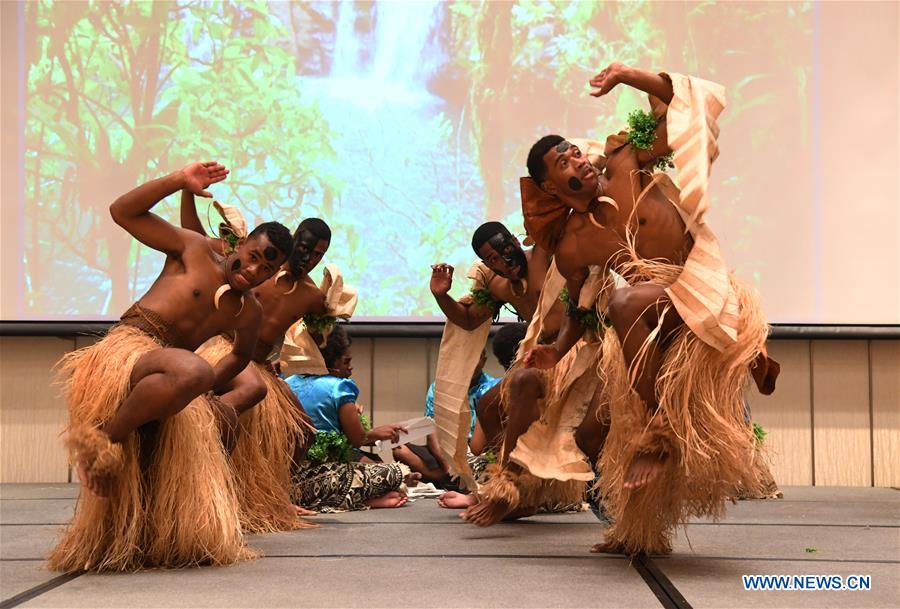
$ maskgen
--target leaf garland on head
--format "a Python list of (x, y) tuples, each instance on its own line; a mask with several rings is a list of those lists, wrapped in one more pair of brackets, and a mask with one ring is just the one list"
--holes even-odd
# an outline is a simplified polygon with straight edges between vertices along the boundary
[[(642, 150), (651, 150), (653, 143), (657, 137), (656, 131), (657, 125), (657, 121), (653, 114), (637, 108), (628, 115), (628, 136), (627, 141), (635, 148)], [(675, 153), (671, 152), (663, 156), (657, 158), (653, 166), (660, 171), (664, 171), (669, 168), (674, 168), (673, 158)]]
[(595, 310), (591, 309), (586, 309), (575, 306), (571, 299), (568, 289), (564, 287), (561, 292), (559, 298), (566, 306), (567, 315), (575, 318), (586, 329), (599, 333), (604, 325), (609, 327), (610, 323), (605, 317), (601, 318)]
[(234, 252), (240, 238), (231, 227), (223, 223), (219, 227), (219, 235), (224, 244), (223, 252), (228, 255)]

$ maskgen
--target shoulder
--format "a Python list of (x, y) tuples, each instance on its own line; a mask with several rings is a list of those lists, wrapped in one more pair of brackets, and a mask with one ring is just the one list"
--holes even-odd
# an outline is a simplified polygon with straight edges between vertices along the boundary
[(607, 158), (607, 162), (605, 168), (605, 172), (609, 178), (623, 171), (630, 171), (639, 167), (638, 151), (630, 143), (623, 145), (612, 152)]
[(335, 377), (328, 377), (334, 379), (331, 384), (331, 388), (332, 394), (339, 406), (356, 401), (360, 392), (358, 385), (351, 379), (343, 379)]

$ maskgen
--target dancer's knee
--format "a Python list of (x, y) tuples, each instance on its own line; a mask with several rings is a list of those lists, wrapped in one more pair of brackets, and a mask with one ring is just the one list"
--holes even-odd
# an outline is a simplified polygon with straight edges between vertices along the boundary
[(519, 402), (525, 400), (536, 400), (542, 396), (543, 386), (543, 373), (533, 368), (524, 368), (514, 372), (509, 381), (509, 391), (510, 399)]
[(240, 399), (238, 404), (236, 404), (236, 408), (239, 412), (243, 412), (251, 408), (265, 399), (268, 392), (266, 385), (260, 379), (255, 379), (243, 385), (240, 392)]
[(212, 367), (204, 360), (198, 356), (184, 358), (169, 374), (174, 392), (178, 395), (190, 398), (206, 393), (213, 388), (215, 377)]

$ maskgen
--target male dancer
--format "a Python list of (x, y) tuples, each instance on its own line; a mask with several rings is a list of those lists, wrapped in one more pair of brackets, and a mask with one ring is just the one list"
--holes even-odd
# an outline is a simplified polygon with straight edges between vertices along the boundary
[[(611, 427), (601, 463), (602, 485), (615, 524), (594, 551), (625, 552), (669, 552), (673, 527), (693, 516), (722, 514), (724, 499), (733, 495), (736, 487), (754, 488), (753, 437), (743, 419), (743, 388), (751, 369), (761, 391), (773, 391), (778, 366), (764, 355), (767, 327), (756, 299), (746, 287), (728, 273), (715, 238), (703, 215), (708, 207), (707, 183), (710, 166), (717, 155), (715, 120), (724, 107), (723, 89), (714, 83), (678, 74), (655, 74), (614, 63), (590, 81), (598, 98), (623, 83), (649, 94), (656, 119), (649, 133), (641, 133), (636, 121), (629, 133), (610, 136), (602, 156), (595, 156), (558, 136), (542, 137), (528, 154), (529, 177), (521, 181), (526, 226), (535, 240), (553, 252), (572, 299), (582, 307), (571, 307), (554, 344), (535, 346), (525, 358), (526, 365), (551, 369), (576, 342), (584, 329), (578, 321), (585, 300), (580, 297), (591, 266), (617, 272), (631, 284), (616, 291), (605, 313), (616, 331), (606, 338), (616, 340), (624, 357), (604, 359), (605, 388), (611, 408)], [(671, 153), (683, 187), (680, 191), (665, 175), (651, 169)], [(534, 429), (520, 439), (520, 446), (536, 446), (546, 441), (547, 430)], [(513, 456), (528, 467), (537, 453), (527, 451)]]
[[(322, 259), (330, 245), (331, 231), (325, 222), (315, 217), (301, 221), (294, 235), (294, 248), (283, 269), (253, 291), (262, 308), (259, 337), (252, 355), (252, 362), (219, 398), (240, 417), (240, 424), (235, 420), (228, 445), (236, 475), (242, 527), (249, 532), (261, 533), (303, 528), (310, 524), (297, 518), (298, 514), (309, 512), (293, 505), (290, 498), (291, 462), (305, 447), (304, 439), (312, 438), (312, 428), (302, 407), (291, 390), (276, 373), (270, 360), (277, 356), (286, 331), (304, 316), (325, 314), (325, 293), (309, 278), (309, 273)], [(192, 192), (184, 191), (182, 197), (181, 218), (183, 226), (205, 236), (205, 232), (197, 214)], [(232, 347), (233, 337), (226, 333), (200, 348), (199, 354), (212, 363), (220, 360)], [(222, 249), (228, 242), (223, 239), (208, 239), (211, 247)]]
[[(474, 490), (477, 486), (466, 458), (470, 415), (465, 393), (472, 368), (486, 341), (491, 319), (498, 313), (501, 303), (511, 303), (519, 316), (532, 322), (529, 331), (531, 341), (552, 341), (563, 318), (564, 305), (558, 298), (563, 282), (544, 248), (536, 247), (526, 251), (501, 223), (488, 222), (474, 233), (472, 246), (483, 262), (474, 265), (469, 275), (474, 281), (471, 293), (457, 302), (447, 295), (452, 283), (452, 266), (441, 264), (433, 266), (431, 288), (437, 302), (448, 318), (439, 354), (434, 395), (435, 412), (439, 443), (447, 458), (452, 474), (460, 476), (466, 487)], [(541, 413), (552, 399), (568, 399), (573, 396), (590, 401), (596, 383), (594, 375), (586, 374), (590, 366), (584, 366), (578, 371), (568, 368), (557, 378), (547, 380), (556, 392), (547, 392), (547, 399), (533, 408), (520, 408), (519, 392), (530, 391), (530, 377), (536, 375), (536, 371), (519, 371), (520, 364), (481, 399), (482, 403), (499, 402), (507, 417), (503, 432), (503, 449), (499, 463), (500, 472), (479, 488), (475, 496), (480, 503), (464, 514), (464, 519), (482, 510), (487, 505), (496, 506), (496, 520), (524, 513), (546, 503), (567, 504), (582, 497), (584, 485), (576, 478), (553, 481), (543, 480), (507, 461), (518, 437)]]
[[(50, 568), (62, 570), (134, 570), (147, 567), (178, 567), (209, 563), (225, 565), (250, 555), (242, 541), (231, 474), (217, 433), (216, 415), (200, 397), (208, 391), (220, 391), (248, 364), (261, 318), (260, 307), (250, 290), (273, 275), (292, 250), (290, 234), (280, 223), (264, 223), (240, 241), (227, 257), (216, 253), (197, 234), (175, 227), (149, 211), (162, 199), (181, 189), (209, 198), (206, 188), (225, 179), (229, 171), (216, 162), (190, 164), (180, 171), (149, 182), (119, 197), (109, 208), (113, 219), (141, 242), (166, 254), (162, 271), (150, 289), (97, 344), (69, 354), (63, 362), (70, 419), (67, 442), (82, 483), (90, 492), (81, 494), (74, 517), (49, 557)], [(234, 332), (235, 342), (230, 352), (213, 367), (192, 352), (206, 340), (225, 330)]]

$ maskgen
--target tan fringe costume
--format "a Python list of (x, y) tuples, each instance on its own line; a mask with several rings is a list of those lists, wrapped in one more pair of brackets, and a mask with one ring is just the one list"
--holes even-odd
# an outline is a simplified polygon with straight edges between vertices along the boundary
[[(707, 189), (710, 166), (718, 153), (716, 119), (725, 106), (723, 87), (694, 77), (671, 74), (674, 96), (668, 107), (651, 97), (655, 116), (667, 119), (668, 139), (679, 173), (680, 191), (665, 174), (656, 174), (645, 191), (655, 186), (676, 206), (695, 242), (683, 267), (634, 258), (628, 269), (647, 282), (663, 285), (685, 324), (668, 343), (657, 383), (658, 409), (651, 414), (632, 388), (632, 381), (643, 362), (640, 356), (631, 370), (627, 370), (616, 333), (607, 331), (603, 341), (603, 378), (610, 407), (611, 426), (600, 463), (602, 497), (615, 524), (606, 532), (606, 541), (628, 553), (669, 553), (675, 527), (693, 517), (723, 515), (725, 499), (733, 497), (738, 487), (757, 493), (759, 485), (755, 463), (755, 438), (744, 419), (743, 397), (752, 363), (764, 349), (768, 328), (755, 294), (728, 272), (717, 241), (704, 216), (709, 204)], [(633, 460), (641, 454), (665, 454), (663, 470), (651, 484), (637, 490), (625, 490), (624, 478)], [(526, 202), (526, 196), (542, 197), (533, 182), (526, 190), (523, 178), (523, 207), (535, 209), (536, 201)], [(626, 142), (624, 133), (608, 138), (605, 152), (607, 156)], [(540, 220), (549, 225), (546, 206)], [(528, 444), (531, 429), (519, 442)], [(530, 468), (532, 455), (521, 459)], [(657, 339), (658, 328), (647, 341)]]
[[(459, 477), (462, 487), (474, 490), (478, 485), (467, 458), (468, 450), (468, 438), (471, 422), (471, 412), (468, 400), (469, 386), (478, 361), (487, 341), (492, 321), (488, 319), (476, 329), (468, 331), (447, 320), (444, 327), (436, 366), (434, 390), (434, 414), (438, 443), (448, 462), (451, 476)], [(486, 289), (495, 274), (479, 260), (471, 266), (467, 274), (472, 281), (472, 291)], [(465, 304), (473, 302), (471, 292), (459, 300)]]
[[(174, 568), (211, 564), (224, 565), (255, 556), (244, 544), (238, 518), (237, 499), (215, 416), (203, 399), (195, 399), (179, 413), (161, 422), (155, 437), (148, 446), (145, 434), (133, 432), (123, 444), (113, 444), (98, 430), (112, 418), (131, 390), (130, 378), (133, 366), (141, 356), (157, 349), (186, 344), (174, 333), (172, 324), (145, 307), (135, 303), (97, 344), (67, 354), (60, 363), (70, 417), (66, 442), (73, 462), (82, 461), (89, 469), (88, 474), (117, 476), (110, 497), (100, 498), (87, 491), (81, 491), (74, 515), (48, 559), (50, 569), (66, 571), (134, 571), (153, 567)], [(142, 472), (142, 452), (146, 469)]]
[[(574, 504), (580, 507), (585, 495), (586, 483), (594, 478), (589, 461), (575, 443), (574, 432), (583, 419), (599, 381), (596, 371), (600, 354), (600, 336), (589, 332), (552, 370), (541, 371), (544, 397), (539, 402), (540, 416), (519, 439), (509, 459), (523, 467), (525, 471), (514, 471), (501, 464), (489, 467), (490, 479), (478, 489), (480, 499), (508, 504), (511, 511), (524, 510), (569, 511)], [(509, 383), (515, 371), (521, 368), (524, 355), (537, 344), (545, 320), (566, 282), (552, 262), (544, 282), (537, 311), (519, 348), (516, 361), (501, 383), (501, 404), (505, 412), (514, 407), (509, 396)], [(582, 292), (582, 300), (588, 299), (592, 303), (606, 298), (603, 294), (608, 294), (607, 275), (594, 268)], [(569, 404), (572, 408), (564, 408), (562, 404)]]
[[(282, 362), (282, 371), (285, 376), (299, 374), (322, 375), (329, 373), (318, 344), (306, 327), (305, 323), (301, 320), (289, 328), (285, 335), (280, 354)], [(352, 317), (358, 302), (357, 289), (344, 283), (341, 270), (335, 265), (328, 264), (324, 269), (322, 282), (319, 287), (325, 296), (325, 316), (346, 321)], [(328, 327), (321, 335), (323, 347), (332, 330)]]
[[(270, 353), (271, 345), (257, 345), (257, 353), (249, 365), (255, 369), (267, 390), (266, 397), (240, 416), (241, 433), (231, 458), (240, 506), (241, 527), (247, 532), (262, 533), (308, 528), (316, 526), (299, 518), (292, 506), (290, 495), (291, 466), (296, 449), (314, 431), (304, 418), (302, 407), (288, 386), (275, 374), (270, 365), (257, 361), (263, 352)], [(214, 366), (232, 350), (232, 340), (225, 336), (220, 336), (209, 341), (197, 352)]]

